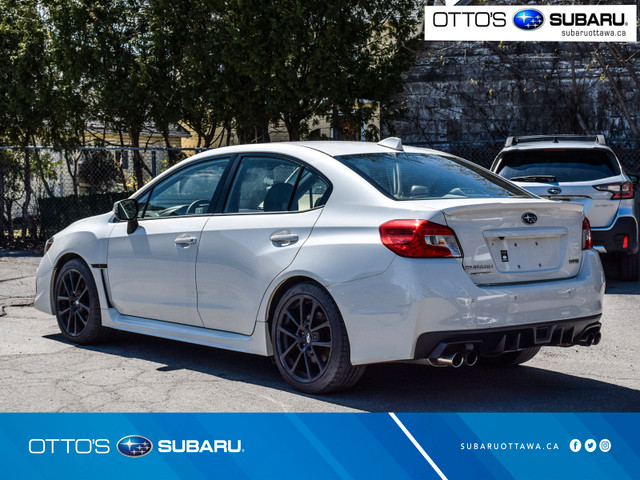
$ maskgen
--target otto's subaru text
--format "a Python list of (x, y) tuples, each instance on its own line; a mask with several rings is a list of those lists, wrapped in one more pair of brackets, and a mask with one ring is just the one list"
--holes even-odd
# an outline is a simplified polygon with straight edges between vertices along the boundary
[(598, 255), (591, 247), (590, 228), (578, 203), (561, 204), (536, 197), (506, 180), (462, 159), (432, 150), (404, 147), (398, 138), (377, 142), (308, 142), (234, 146), (203, 152), (174, 166), (105, 214), (78, 221), (49, 240), (37, 274), (36, 308), (56, 316), (63, 336), (70, 341), (85, 344), (103, 340), (111, 328), (273, 357), (286, 382), (303, 392), (320, 393), (349, 388), (361, 378), (366, 364), (406, 360), (426, 361), (434, 365), (515, 365), (531, 359), (542, 346), (590, 345), (599, 342), (605, 281)]

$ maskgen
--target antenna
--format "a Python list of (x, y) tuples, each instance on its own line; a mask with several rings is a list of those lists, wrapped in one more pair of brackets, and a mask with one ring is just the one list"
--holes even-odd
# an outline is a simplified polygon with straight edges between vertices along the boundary
[(404, 151), (401, 138), (396, 137), (389, 137), (379, 142), (378, 141), (378, 145), (389, 148), (399, 151)]

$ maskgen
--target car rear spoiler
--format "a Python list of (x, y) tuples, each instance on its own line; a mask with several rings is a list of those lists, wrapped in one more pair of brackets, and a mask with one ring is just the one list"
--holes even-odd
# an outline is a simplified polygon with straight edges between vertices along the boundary
[(589, 141), (601, 145), (606, 145), (606, 141), (604, 135), (572, 135), (567, 134), (563, 135), (546, 135), (524, 136), (508, 136), (505, 142), (505, 147), (510, 147), (519, 143), (523, 143), (543, 141), (551, 141), (554, 143), (558, 143), (562, 140), (571, 141)]

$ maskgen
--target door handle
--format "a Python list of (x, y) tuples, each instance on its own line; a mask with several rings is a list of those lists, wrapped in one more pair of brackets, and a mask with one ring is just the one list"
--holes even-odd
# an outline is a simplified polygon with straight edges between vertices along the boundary
[(195, 236), (187, 235), (189, 234), (184, 234), (175, 238), (174, 243), (183, 247), (187, 247), (191, 245), (196, 243), (197, 239)]
[(290, 245), (296, 243), (299, 239), (298, 235), (294, 234), (287, 230), (279, 231), (273, 233), (270, 238), (272, 242), (278, 246), (285, 246)]

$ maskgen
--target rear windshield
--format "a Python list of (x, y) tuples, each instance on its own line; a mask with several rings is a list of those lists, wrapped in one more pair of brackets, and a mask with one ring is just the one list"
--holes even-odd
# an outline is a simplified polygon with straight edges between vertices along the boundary
[(359, 174), (384, 194), (396, 200), (467, 198), (530, 197), (528, 193), (503, 179), (471, 163), (458, 158), (433, 154), (411, 153), (374, 153), (338, 156), (338, 160)]
[(505, 178), (517, 181), (537, 181), (536, 177), (552, 176), (548, 181), (567, 182), (574, 182), (589, 181), (614, 176), (620, 174), (616, 159), (612, 153), (606, 150), (582, 149), (550, 149), (546, 150), (537, 150), (505, 152), (499, 164), (497, 173)]

